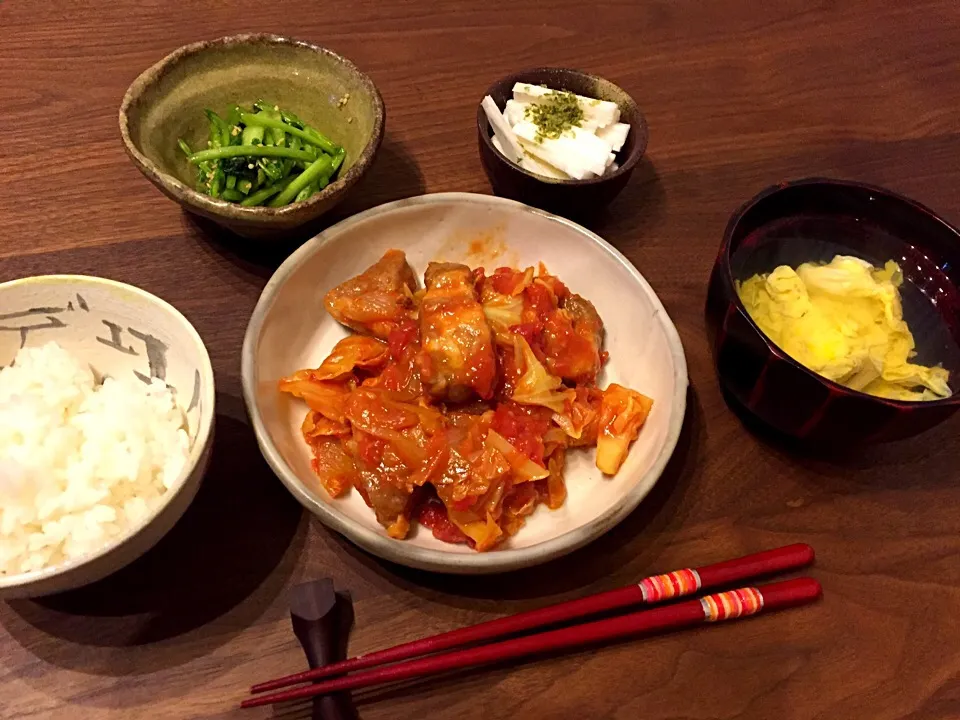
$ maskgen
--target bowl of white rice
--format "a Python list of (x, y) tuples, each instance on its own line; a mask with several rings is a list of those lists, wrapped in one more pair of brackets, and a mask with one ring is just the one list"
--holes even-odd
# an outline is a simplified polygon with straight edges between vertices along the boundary
[(213, 373), (207, 350), (193, 326), (170, 304), (136, 287), (96, 277), (57, 275), (26, 278), (0, 284), (0, 598), (35, 597), (79, 587), (105, 577), (141, 556), (172, 528), (194, 498), (207, 464), (212, 441), (215, 394)]

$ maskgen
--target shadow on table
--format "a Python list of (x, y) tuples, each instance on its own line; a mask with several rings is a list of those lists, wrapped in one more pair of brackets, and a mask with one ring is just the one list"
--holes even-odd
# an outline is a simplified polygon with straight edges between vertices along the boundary
[[(666, 211), (666, 196), (662, 182), (652, 161), (644, 157), (636, 167), (629, 182), (617, 198), (593, 217), (579, 220), (587, 227), (603, 237), (619, 249), (623, 250), (627, 247), (640, 243), (660, 226)], [(622, 240), (612, 240), (611, 236)]]
[[(364, 706), (383, 703), (378, 709), (382, 712), (391, 702), (400, 703), (395, 707), (406, 707), (402, 704), (417, 696), (422, 699), (431, 698), (420, 710), (419, 714), (424, 717), (454, 717), (449, 709), (437, 707), (437, 697), (469, 697), (476, 694), (488, 693), (510, 677), (519, 668), (532, 664), (549, 669), (551, 663), (560, 664), (572, 658), (595, 651), (602, 644), (594, 644), (571, 650), (536, 653), (526, 657), (510, 660), (503, 660), (483, 666), (471, 667), (351, 691), (353, 703), (362, 718), (364, 714)], [(313, 720), (310, 699), (284, 702), (271, 706), (270, 714), (265, 716), (271, 720)], [(602, 647), (614, 647), (636, 641), (636, 637), (625, 636), (617, 639), (603, 642)], [(660, 631), (657, 637), (662, 637), (683, 629)], [(593, 717), (576, 713), (565, 717)], [(390, 717), (408, 717), (398, 712)], [(519, 717), (534, 717), (528, 714)]]
[(678, 509), (697, 469), (693, 462), (704, 434), (704, 419), (696, 391), (691, 387), (688, 392), (686, 416), (676, 449), (659, 480), (637, 509), (614, 528), (593, 542), (569, 555), (532, 568), (495, 575), (464, 576), (446, 575), (412, 569), (375, 559), (338, 535), (330, 534), (346, 554), (350, 554), (372, 572), (380, 575), (407, 591), (431, 601), (477, 609), (476, 599), (496, 602), (517, 601), (517, 608), (504, 609), (501, 605), (500, 612), (513, 612), (528, 608), (524, 601), (563, 594), (582, 595), (586, 587), (597, 584), (597, 591), (618, 586), (617, 578), (637, 578), (648, 574), (650, 558), (657, 555), (665, 542), (664, 535), (669, 529), (679, 527), (684, 518)]
[(401, 143), (387, 134), (368, 174), (352, 189), (342, 203), (318, 219), (298, 229), (285, 239), (246, 239), (207, 219), (184, 212), (184, 227), (203, 247), (228, 259), (246, 272), (254, 273), (265, 279), (299, 246), (325, 229), (350, 216), (380, 204), (416, 195), (422, 194), (425, 186), (419, 167)]
[[(542, 668), (549, 668), (550, 663), (562, 663), (571, 658), (595, 651), (598, 647), (610, 648), (636, 641), (636, 637), (624, 636), (619, 638), (568, 650), (542, 652), (511, 660), (499, 661), (484, 666), (470, 667), (351, 691), (353, 704), (362, 717), (364, 706), (378, 703), (403, 702), (417, 695), (424, 697), (451, 695), (457, 697), (468, 697), (473, 693), (486, 692), (503, 682), (520, 667), (535, 663)], [(311, 699), (284, 702), (271, 706), (270, 720), (312, 720)], [(683, 632), (683, 628), (663, 630), (657, 633), (658, 637)], [(421, 710), (431, 717), (429, 705)]]
[(806, 469), (805, 477), (826, 490), (844, 494), (857, 491), (863, 488), (904, 490), (910, 488), (936, 488), (955, 482), (955, 464), (934, 460), (938, 457), (950, 456), (960, 445), (957, 440), (958, 418), (953, 418), (919, 436), (903, 440), (862, 445), (826, 444), (812, 444), (783, 434), (764, 423), (734, 398), (724, 393), (724, 401), (747, 429), (769, 449), (786, 461)]
[[(149, 552), (129, 566), (90, 586), (40, 599), (11, 601), (7, 609), (0, 606), (0, 622), (21, 645), (46, 661), (56, 665), (99, 674), (120, 675), (147, 673), (206, 654), (252, 623), (268, 607), (285, 585), (304, 542), (306, 523), (301, 523), (302, 509), (276, 481), (260, 454), (250, 428), (238, 420), (218, 413), (210, 468), (194, 501), (174, 528)], [(195, 639), (178, 644), (176, 652), (139, 653), (137, 647), (166, 640), (199, 629)], [(69, 642), (49, 642), (48, 634)], [(98, 654), (97, 648), (112, 649)], [(75, 644), (89, 647), (81, 651)]]

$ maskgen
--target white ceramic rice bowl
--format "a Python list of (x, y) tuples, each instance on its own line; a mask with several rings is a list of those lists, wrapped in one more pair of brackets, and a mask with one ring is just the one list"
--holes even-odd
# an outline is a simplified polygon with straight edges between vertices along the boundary
[[(473, 574), (500, 572), (531, 566), (571, 552), (606, 532), (630, 513), (654, 486), (676, 445), (683, 421), (688, 380), (685, 359), (677, 331), (649, 284), (623, 255), (596, 235), (572, 222), (509, 200), (467, 193), (445, 193), (416, 197), (379, 206), (334, 225), (302, 246), (282, 264), (265, 288), (249, 324), (243, 348), (242, 376), (245, 399), (263, 455), (290, 492), (322, 521), (368, 551), (395, 563), (438, 572)], [(618, 475), (607, 479), (594, 467), (594, 450), (569, 451), (566, 474), (568, 496), (565, 505), (554, 512), (541, 505), (519, 533), (494, 550), (482, 553), (436, 540), (428, 530), (418, 526), (405, 541), (389, 538), (356, 491), (336, 500), (330, 498), (311, 471), (311, 452), (299, 433), (307, 405), (277, 390), (278, 379), (299, 369), (318, 366), (336, 342), (349, 333), (326, 313), (322, 300), (329, 289), (366, 269), (391, 248), (401, 249), (420, 278), (429, 260), (457, 261), (491, 270), (504, 264), (522, 268), (542, 262), (573, 291), (593, 301), (605, 324), (609, 361), (600, 379), (600, 387), (616, 381), (652, 397), (656, 404)]]
[(177, 403), (186, 411), (191, 448), (188, 459), (176, 482), (164, 495), (161, 502), (140, 526), (131, 529), (97, 552), (59, 565), (25, 573), (0, 576), (0, 598), (35, 597), (76, 588), (103, 578), (140, 557), (173, 527), (195, 496), (207, 464), (212, 443), (215, 397), (213, 370), (205, 346), (193, 326), (170, 304), (136, 287), (92, 276), (53, 275), (23, 278), (0, 284), (0, 368), (11, 364), (22, 346), (39, 346), (53, 341), (92, 367), (96, 374), (116, 377), (136, 372), (146, 378), (159, 377), (175, 390)]

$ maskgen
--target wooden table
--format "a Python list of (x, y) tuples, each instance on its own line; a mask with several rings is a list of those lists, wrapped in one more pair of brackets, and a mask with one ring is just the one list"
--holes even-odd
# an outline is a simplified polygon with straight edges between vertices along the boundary
[[(960, 716), (960, 489), (957, 485), (958, 420), (916, 439), (834, 461), (795, 457), (747, 432), (722, 401), (711, 366), (702, 319), (705, 284), (726, 219), (741, 202), (776, 180), (815, 175), (862, 179), (903, 191), (960, 223), (960, 73), (960, 5), (955, 0), (745, 1), (660, 0), (641, 3), (530, 2), (434, 3), (426, 0), (291, 2), (152, 2), (50, 3), (7, 0), (0, 5), (0, 179), (0, 280), (41, 273), (92, 273), (136, 284), (171, 301), (190, 318), (208, 344), (218, 377), (217, 441), (206, 485), (181, 523), (152, 553), (108, 582), (63, 597), (0, 604), (0, 718), (264, 718), (273, 710), (234, 710), (241, 691), (252, 682), (304, 667), (287, 618), (287, 591), (297, 582), (329, 575), (354, 594), (357, 618), (350, 651), (359, 652), (623, 584), (649, 574), (796, 541), (812, 542), (820, 555), (813, 573), (826, 588), (821, 605), (778, 615), (362, 696), (363, 718), (691, 718), (955, 718)], [(139, 72), (182, 43), (250, 30), (283, 33), (329, 46), (351, 58), (378, 82), (388, 109), (387, 136), (375, 167), (335, 218), (412, 194), (450, 190), (490, 192), (477, 156), (473, 115), (485, 86), (508, 71), (535, 65), (577, 66), (614, 79), (645, 109), (651, 128), (649, 161), (595, 229), (629, 256), (661, 296), (685, 343), (692, 385), (685, 428), (675, 457), (652, 495), (616, 531), (569, 557), (514, 577), (447, 578), (388, 565), (363, 553), (304, 513), (262, 462), (241, 402), (239, 352), (248, 315), (281, 255), (240, 245), (185, 216), (141, 177), (123, 153), (115, 117), (124, 90)]]

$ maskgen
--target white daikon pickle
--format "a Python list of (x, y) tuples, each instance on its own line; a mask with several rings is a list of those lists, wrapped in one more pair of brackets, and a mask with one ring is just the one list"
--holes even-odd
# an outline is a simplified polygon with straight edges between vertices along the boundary
[[(574, 94), (582, 110), (586, 122), (583, 127), (589, 124), (601, 128), (620, 122), (620, 110), (616, 103), (586, 97)], [(557, 91), (545, 87), (523, 83), (516, 83), (513, 88), (514, 100), (524, 103), (539, 104), (550, 102), (550, 96)]]
[(496, 137), (499, 141), (501, 153), (511, 161), (515, 163), (523, 158), (523, 152), (517, 141), (515, 134), (504, 118), (492, 97), (488, 95), (484, 97), (481, 104)]
[(513, 130), (523, 150), (566, 173), (575, 179), (584, 179), (588, 172), (598, 175), (603, 173), (607, 165), (607, 159), (610, 153), (608, 145), (591, 132), (578, 128), (571, 128), (556, 138), (543, 137), (533, 122), (525, 121), (515, 126)]
[[(548, 164), (539, 160), (534, 156), (524, 152), (521, 160), (515, 164), (528, 171), (553, 179), (565, 180), (570, 179), (570, 176)], [(492, 139), (492, 145), (506, 157), (498, 138), (495, 135)]]
[(504, 111), (504, 116), (511, 128), (526, 119), (525, 113), (527, 108), (531, 106), (527, 103), (522, 103), (512, 99), (508, 99)]
[(631, 127), (627, 124), (620, 122), (600, 128), (596, 131), (596, 135), (607, 143), (612, 151), (616, 152), (620, 150), (625, 142)]

